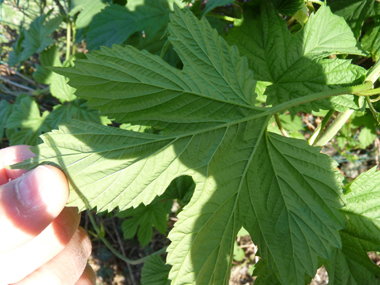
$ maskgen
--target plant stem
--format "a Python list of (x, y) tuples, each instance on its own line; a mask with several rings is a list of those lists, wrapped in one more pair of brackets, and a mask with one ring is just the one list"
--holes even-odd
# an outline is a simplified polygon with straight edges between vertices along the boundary
[(288, 137), (289, 137), (288, 133), (283, 129), (280, 119), (278, 115), (278, 113), (276, 113), (274, 114), (275, 120), (279, 129), (283, 135), (283, 136)]
[(373, 84), (370, 80), (364, 83), (365, 84), (354, 86), (341, 88), (312, 94), (295, 99), (288, 102), (285, 102), (276, 106), (269, 108), (267, 112), (273, 114), (279, 112), (284, 111), (292, 107), (303, 104), (313, 101), (330, 97), (339, 95), (348, 94), (355, 94), (369, 90), (372, 88)]
[(72, 37), (73, 41), (72, 39), (73, 42), (72, 49), (72, 55), (75, 55), (76, 51), (76, 45), (75, 43), (76, 29), (74, 21), (71, 26), (72, 26), (72, 30), (73, 32)]
[(29, 87), (16, 83), (8, 79), (1, 76), (0, 75), (0, 79), (5, 82), (12, 85), (22, 89), (26, 90), (30, 92), (34, 92), (35, 90)]
[(315, 130), (309, 139), (308, 142), (309, 145), (313, 145), (316, 139), (319, 137), (320, 133), (324, 128), (327, 124), (330, 119), (335, 112), (335, 110), (330, 110), (326, 115), (322, 121)]
[(309, 2), (321, 5), (325, 4), (324, 3), (324, 2), (316, 0), (308, 0), (305, 2)]
[(233, 22), (238, 19), (231, 17), (223, 15), (216, 14), (212, 14), (210, 13), (208, 14), (207, 15), (207, 16), (217, 18), (222, 19), (226, 21)]
[(358, 93), (358, 94), (355, 95), (359, 96), (371, 96), (375, 95), (380, 94), (380, 88), (375, 88), (377, 89), (373, 89)]
[(370, 110), (376, 121), (379, 121), (378, 116), (377, 117), (378, 112), (376, 110), (373, 106), (371, 101), (369, 97), (366, 97), (366, 100), (369, 106)]
[(373, 82), (376, 82), (380, 76), (380, 60), (378, 60), (372, 68), (368, 71), (366, 79), (369, 80)]
[(164, 252), (165, 252), (167, 247), (165, 247), (151, 254), (140, 259), (134, 260), (129, 259), (124, 256), (115, 249), (108, 241), (105, 237), (100, 234), (100, 231), (92, 214), (90, 210), (87, 210), (91, 223), (97, 234), (97, 237), (101, 239), (102, 241), (111, 252), (119, 258), (125, 262), (133, 265), (140, 264), (144, 262), (151, 256), (160, 254)]
[(65, 59), (66, 61), (68, 60), (70, 56), (71, 46), (71, 19), (69, 13), (71, 9), (70, 4), (71, 6), (71, 1), (68, 1), (68, 7), (67, 22), (67, 26), (66, 43), (66, 55)]
[(380, 100), (380, 96), (378, 96), (378, 97), (374, 99), (370, 99), (370, 102), (374, 103), (375, 102), (379, 101)]
[(350, 117), (354, 111), (355, 110), (347, 110), (344, 112), (339, 114), (337, 117), (326, 130), (321, 136), (317, 138), (315, 142), (311, 145), (315, 146), (319, 146), (321, 147), (328, 143), (336, 134), (342, 127)]

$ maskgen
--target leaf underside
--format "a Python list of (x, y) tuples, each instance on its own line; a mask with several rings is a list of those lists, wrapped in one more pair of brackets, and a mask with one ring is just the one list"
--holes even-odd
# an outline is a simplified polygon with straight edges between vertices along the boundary
[[(351, 64), (350, 60), (336, 59), (325, 59), (331, 54), (337, 54), (344, 53), (366, 55), (357, 46), (357, 42), (351, 30), (342, 18), (332, 14), (328, 6), (322, 6), (316, 14), (312, 14), (303, 29), (294, 35), (289, 32), (286, 23), (270, 5), (262, 4), (260, 15), (255, 15), (255, 11), (247, 10), (242, 27), (232, 29), (226, 39), (229, 43), (237, 45), (242, 54), (248, 57), (249, 66), (254, 72), (255, 80), (272, 82), (265, 93), (268, 97), (267, 103), (275, 105), (313, 93), (325, 91), (347, 84), (358, 83), (364, 80), (366, 70), (361, 67)], [(352, 95), (344, 95), (307, 103), (291, 109), (294, 114), (301, 110), (306, 112), (317, 111), (322, 108), (328, 110), (333, 108), (339, 111), (343, 111), (347, 108), (358, 109)]]
[(235, 238), (242, 225), (249, 232), (272, 273), (284, 284), (304, 284), (306, 274), (313, 277), (318, 267), (318, 258), (330, 258), (334, 248), (341, 248), (339, 230), (343, 228), (342, 216), (338, 209), (343, 205), (340, 196), (341, 178), (334, 169), (335, 163), (317, 148), (310, 147), (304, 141), (286, 138), (267, 132), (266, 127), (272, 113), (269, 109), (255, 107), (255, 79), (246, 59), (240, 56), (236, 47), (230, 47), (203, 18), (200, 22), (189, 10), (181, 11), (177, 6), (168, 26), (169, 39), (184, 65), (182, 70), (173, 68), (158, 57), (131, 47), (114, 46), (90, 53), (87, 60), (77, 60), (74, 68), (53, 69), (71, 80), (69, 84), (77, 90), (76, 95), (87, 100), (89, 106), (121, 123), (132, 123), (158, 127), (164, 134), (159, 135), (137, 132), (76, 121), (42, 136), (44, 143), (33, 149), (37, 156), (16, 166), (30, 169), (41, 163), (57, 164), (68, 176), (71, 191), (69, 205), (78, 206), (80, 210), (97, 207), (98, 211), (111, 210), (117, 207), (123, 210), (143, 204), (147, 205), (164, 192), (172, 180), (183, 175), (191, 176), (196, 185), (192, 199), (180, 214), (179, 219), (169, 236), (172, 242), (169, 248), (168, 263), (173, 265), (169, 276), (172, 284), (228, 284)]

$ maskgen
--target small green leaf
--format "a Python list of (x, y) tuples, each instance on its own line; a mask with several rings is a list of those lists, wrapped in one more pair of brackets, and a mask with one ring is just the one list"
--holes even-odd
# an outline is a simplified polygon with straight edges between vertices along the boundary
[(364, 21), (370, 17), (377, 15), (380, 15), (380, 5), (377, 1), (371, 0), (330, 0), (327, 2), (333, 12), (333, 13), (343, 17), (347, 22), (351, 28), (354, 33), (356, 38), (360, 36), (362, 28)]
[(49, 114), (48, 110), (44, 112), (41, 117), (37, 102), (31, 97), (27, 95), (18, 97), (18, 102), (13, 107), (12, 112), (7, 121), (6, 126), (7, 129), (16, 129), (17, 131), (13, 133), (9, 139), (11, 145), (24, 144), (32, 145), (36, 145), (42, 141), (39, 137), (43, 132), (47, 132), (51, 130), (50, 126), (46, 123), (46, 119)]
[(156, 255), (154, 255), (150, 257), (149, 258), (144, 264), (141, 275), (141, 281), (142, 285), (168, 285), (172, 284), (170, 280), (168, 280), (168, 275), (170, 270), (170, 266), (166, 265), (165, 264), (160, 256)]
[(41, 53), (39, 58), (40, 60), (41, 65), (36, 64), (36, 70), (33, 74), (33, 78), (38, 82), (42, 84), (51, 84), (53, 80), (54, 77), (59, 75), (54, 75), (54, 73), (46, 67), (53, 66), (62, 66), (59, 56), (58, 50), (56, 45), (53, 45), (47, 49), (42, 52)]
[(1, 140), (4, 136), (4, 130), (8, 119), (11, 114), (13, 106), (12, 104), (5, 100), (1, 100), (0, 103), (0, 119), (1, 117), (0, 124), (0, 138)]
[(75, 89), (71, 87), (66, 83), (67, 79), (63, 76), (52, 71), (51, 72), (51, 67), (61, 67), (62, 65), (59, 57), (59, 53), (56, 44), (48, 49), (44, 50), (41, 54), (40, 58), (41, 66), (38, 65), (36, 66), (37, 70), (33, 73), (33, 77), (39, 82), (43, 84), (50, 84), (50, 91), (53, 96), (59, 99), (61, 103), (63, 103), (77, 99), (75, 95), (74, 96)]
[(380, 57), (380, 17), (374, 19), (375, 25), (369, 34), (365, 34), (365, 35), (362, 40), (363, 48), (367, 50), (371, 53), (373, 61), (379, 61)]
[(289, 15), (287, 16), (293, 15), (298, 11), (299, 11), (304, 3), (304, 1), (302, 0), (270, 0), (270, 1), (274, 6), (278, 12), (284, 15)]
[(76, 29), (82, 29), (87, 27), (92, 21), (95, 15), (97, 15), (102, 9), (106, 7), (105, 1), (99, 0), (71, 0), (72, 9), (71, 10), (69, 14), (69, 15), (73, 16), (77, 13), (80, 12), (76, 19), (75, 24)]
[(160, 199), (164, 200), (165, 199), (179, 199), (182, 203), (187, 204), (190, 200), (193, 195), (194, 190), (195, 188), (195, 184), (191, 176), (180, 176), (173, 180), (165, 191), (165, 192), (161, 197), (160, 195)]
[(162, 234), (166, 236), (167, 232), (168, 220), (168, 215), (170, 212), (172, 204), (172, 201), (160, 202), (157, 201), (147, 206), (141, 205), (135, 209), (130, 209), (117, 213), (118, 218), (129, 218), (122, 222), (122, 226), (123, 234), (125, 239), (130, 239), (134, 237), (138, 228), (138, 239), (142, 247), (144, 247), (151, 241), (153, 234), (152, 226), (153, 226)]
[(151, 38), (160, 39), (164, 32), (169, 21), (169, 14), (172, 10), (173, 4), (176, 0), (129, 0), (125, 7), (116, 4), (112, 4), (104, 9), (98, 14), (94, 18), (87, 33), (87, 47), (89, 50), (98, 49), (102, 46), (106, 46), (111, 47), (112, 44), (123, 44), (134, 32), (143, 32), (144, 39), (148, 41)]
[(373, 143), (376, 138), (376, 127), (378, 124), (371, 113), (367, 112), (364, 116), (355, 116), (352, 120), (351, 127), (356, 129), (362, 126), (363, 126), (358, 137), (360, 144), (360, 148), (365, 149), (370, 145)]
[(233, 257), (234, 260), (238, 261), (242, 261), (244, 259), (245, 253), (243, 249), (239, 248), (237, 243), (235, 240), (234, 244)]
[(21, 56), (21, 61), (28, 59), (32, 55), (36, 52), (40, 53), (47, 47), (53, 43), (53, 39), (49, 37), (54, 31), (58, 28), (62, 21), (62, 17), (57, 17), (49, 20), (45, 23), (47, 15), (41, 15), (33, 20), (31, 24), (29, 29), (25, 33), (25, 38), (21, 45), (22, 45), (23, 49)]
[[(313, 93), (325, 91), (346, 84), (359, 83), (364, 80), (366, 72), (364, 68), (351, 64), (350, 60), (334, 59), (323, 59), (331, 54), (347, 53), (354, 54), (364, 54), (359, 48), (351, 30), (342, 18), (332, 14), (328, 7), (322, 6), (316, 13), (311, 15), (309, 20), (301, 31), (294, 35), (289, 32), (286, 23), (278, 14), (271, 5), (263, 4), (261, 10), (261, 16), (253, 15), (253, 11), (247, 12), (242, 26), (232, 29), (227, 39), (229, 43), (237, 45), (241, 53), (249, 59), (250, 68), (254, 71), (255, 79), (274, 83), (268, 86), (265, 93), (268, 97), (267, 104), (278, 104)], [(345, 95), (312, 102), (302, 105), (301, 110), (308, 112), (314, 110), (334, 108), (342, 112), (347, 108), (357, 109), (358, 107), (353, 100), (354, 96)], [(297, 107), (292, 113), (297, 113), (301, 108)], [(331, 29), (332, 25), (336, 28)]]
[(16, 41), (12, 46), (12, 51), (9, 52), (8, 57), (8, 62), (10, 66), (14, 66), (19, 63), (23, 60), (22, 55), (22, 49), (23, 51), (22, 44), (23, 40), (24, 42), (25, 36), (25, 30), (22, 30), (21, 29), (20, 34)]
[(105, 117), (100, 115), (98, 111), (90, 109), (86, 105), (86, 101), (80, 99), (76, 99), (66, 104), (63, 104), (54, 106), (53, 111), (49, 115), (46, 122), (53, 128), (57, 128), (59, 124), (71, 122), (74, 119), (82, 121), (98, 123), (101, 124), (106, 125), (111, 123), (111, 121)]
[(230, 4), (236, 1), (234, 0), (209, 0), (206, 4), (203, 14), (204, 15), (206, 14), (215, 8), (221, 6)]
[(379, 217), (380, 209), (380, 172), (376, 172), (376, 166), (361, 175), (345, 187), (347, 193), (345, 196), (346, 206), (340, 210), (346, 215), (347, 223), (345, 229), (341, 231), (342, 242), (343, 246), (342, 249), (335, 249), (331, 259), (324, 262), (329, 275), (329, 284), (380, 284), (380, 268), (369, 259), (367, 252), (372, 251), (380, 251), (380, 221)]

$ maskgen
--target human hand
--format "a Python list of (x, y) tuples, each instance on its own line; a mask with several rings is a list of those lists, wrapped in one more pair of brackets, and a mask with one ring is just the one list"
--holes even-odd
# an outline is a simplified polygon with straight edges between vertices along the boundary
[(86, 263), (91, 251), (91, 241), (83, 228), (79, 227), (80, 215), (75, 208), (65, 208), (69, 193), (67, 179), (59, 169), (48, 165), (40, 166), (28, 173), (24, 170), (10, 170), (3, 167), (25, 160), (34, 156), (27, 146), (20, 145), (6, 148), (0, 150), (0, 280), (0, 285), (17, 284), (17, 285), (52, 284), (76, 285), (95, 284), (95, 275), (91, 267)]

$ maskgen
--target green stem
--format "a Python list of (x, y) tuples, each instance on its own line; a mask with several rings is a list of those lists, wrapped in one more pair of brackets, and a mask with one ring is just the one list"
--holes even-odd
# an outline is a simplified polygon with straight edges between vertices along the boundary
[(305, 2), (309, 2), (321, 5), (321, 7), (324, 3), (324, 2), (316, 0), (308, 0)]
[(273, 114), (279, 112), (284, 111), (292, 107), (303, 104), (313, 101), (330, 97), (339, 95), (350, 94), (355, 94), (363, 92), (368, 90), (372, 88), (373, 84), (370, 80), (364, 83), (365, 84), (355, 86), (347, 87), (316, 93), (301, 97), (295, 99), (278, 105), (270, 108), (269, 107), (267, 112)]
[(73, 41), (72, 50), (72, 54), (75, 55), (76, 51), (76, 44), (73, 42), (75, 42), (76, 30), (75, 24), (73, 21), (72, 25), (72, 29), (73, 33), (72, 37)]
[(274, 114), (275, 120), (279, 129), (283, 135), (283, 136), (288, 137), (289, 137), (288, 133), (283, 129), (281, 122), (279, 118), (278, 113), (276, 113)]
[(378, 96), (378, 97), (374, 99), (370, 99), (371, 104), (372, 103), (376, 102), (380, 100), (380, 96)]
[(369, 90), (355, 94), (358, 96), (371, 96), (375, 95), (380, 94), (380, 88), (376, 88), (376, 89)]
[(326, 115), (322, 121), (315, 130), (309, 139), (308, 142), (309, 145), (313, 145), (315, 141), (319, 136), (321, 131), (322, 131), (329, 121), (332, 116), (335, 112), (335, 110), (330, 110)]
[(171, 46), (171, 42), (168, 40), (167, 39), (163, 47), (162, 48), (160, 55), (161, 58), (163, 59), (165, 55)]
[(130, 264), (135, 265), (143, 263), (151, 256), (161, 254), (165, 252), (167, 247), (165, 247), (151, 254), (140, 259), (134, 260), (129, 259), (124, 256), (115, 249), (108, 241), (104, 236), (100, 234), (100, 231), (92, 214), (90, 210), (87, 210), (91, 223), (97, 234), (97, 237), (101, 239), (102, 241), (111, 252), (125, 262)]
[[(65, 59), (66, 61), (68, 60), (70, 56), (71, 46), (71, 19), (69, 15), (67, 15), (67, 26), (66, 43), (66, 55)], [(68, 11), (72, 10), (71, 9), (70, 5), (71, 3), (71, 1), (68, 1)]]
[(66, 61), (68, 60), (70, 56), (71, 44), (71, 24), (70, 19), (69, 21), (70, 16), (68, 16), (67, 27), (66, 44), (66, 55), (65, 59)]
[(208, 14), (207, 15), (207, 16), (217, 18), (222, 19), (226, 21), (233, 22), (238, 19), (231, 17), (223, 15), (216, 14), (212, 14), (210, 13)]
[(313, 144), (313, 146), (319, 146), (321, 147), (328, 143), (336, 134), (342, 127), (350, 117), (354, 111), (355, 110), (347, 110), (344, 112), (339, 114), (337, 117), (326, 130), (321, 136), (317, 138), (317, 139)]
[(372, 82), (376, 82), (380, 76), (380, 60), (378, 60), (372, 68), (368, 71), (367, 76), (367, 80), (371, 80)]
[(378, 112), (376, 110), (373, 106), (371, 101), (369, 97), (366, 97), (366, 100), (369, 106), (371, 112), (376, 121), (379, 121), (378, 116), (377, 117)]

